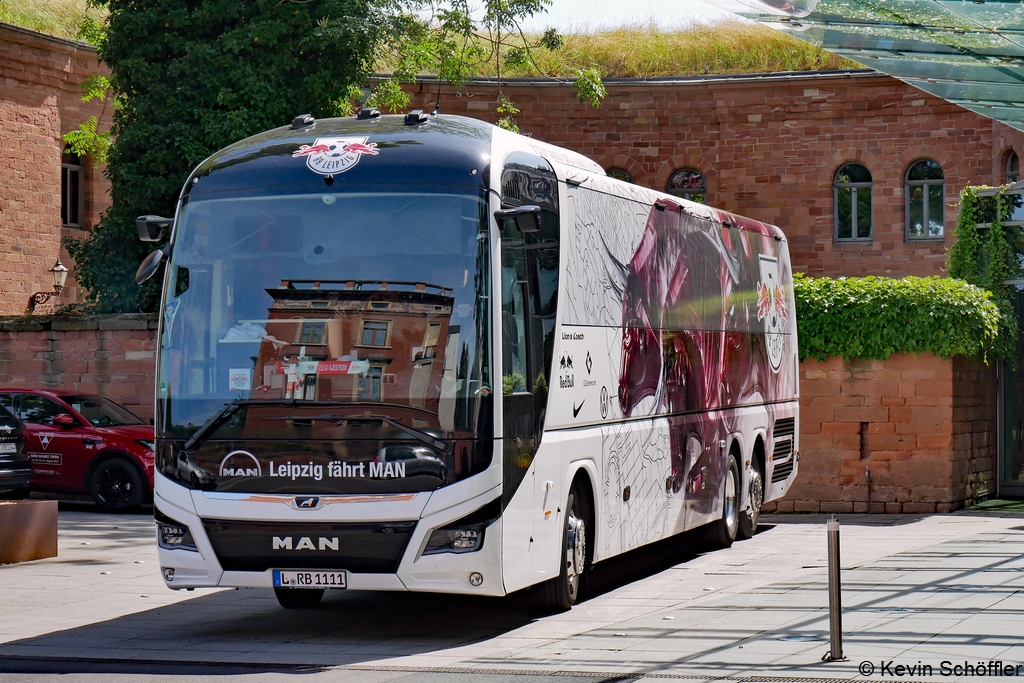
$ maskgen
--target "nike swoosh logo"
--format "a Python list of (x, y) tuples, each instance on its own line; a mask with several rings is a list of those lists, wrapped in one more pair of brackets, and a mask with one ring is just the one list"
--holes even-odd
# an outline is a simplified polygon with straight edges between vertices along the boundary
[(574, 405), (573, 410), (573, 418), (576, 418), (584, 403), (585, 403), (585, 399), (578, 407)]

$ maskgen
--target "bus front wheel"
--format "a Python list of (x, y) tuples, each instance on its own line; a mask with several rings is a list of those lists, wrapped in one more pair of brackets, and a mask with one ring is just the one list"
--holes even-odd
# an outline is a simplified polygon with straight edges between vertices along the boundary
[(275, 588), (275, 593), (279, 603), (284, 609), (307, 609), (315, 607), (319, 604), (324, 594), (324, 589), (285, 589)]
[(566, 505), (565, 525), (563, 531), (562, 554), (559, 575), (541, 585), (543, 606), (548, 609), (562, 611), (570, 609), (577, 601), (587, 573), (587, 550), (586, 546), (587, 532), (587, 518), (582, 500), (575, 484), (570, 490)]

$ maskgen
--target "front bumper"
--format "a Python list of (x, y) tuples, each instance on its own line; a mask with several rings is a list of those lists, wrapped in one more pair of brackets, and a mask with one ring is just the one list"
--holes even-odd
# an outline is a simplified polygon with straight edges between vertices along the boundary
[(0, 461), (0, 494), (4, 494), (28, 488), (32, 478), (32, 471), (30, 465), (19, 463), (9, 463)]
[[(158, 474), (153, 504), (162, 514), (189, 527), (198, 551), (157, 547), (162, 570), (173, 569), (173, 577), (163, 570), (165, 584), (172, 589), (215, 587), (273, 588), (273, 569), (319, 569), (348, 571), (348, 590), (421, 591), (499, 596), (505, 594), (501, 573), (501, 518), (485, 529), (482, 547), (473, 553), (421, 554), (432, 531), (461, 518), (487, 504), (500, 494), (499, 486), (439, 511), (430, 511), (429, 493), (399, 496), (394, 501), (382, 496), (350, 497), (351, 502), (342, 499), (311, 512), (294, 510), (281, 502), (292, 497), (214, 495), (186, 489)], [(289, 538), (294, 551), (268, 552), (274, 539), (282, 547)], [(396, 534), (402, 533), (401, 524), (409, 528), (404, 546), (395, 551)], [(484, 576), (481, 585), (473, 586), (468, 579), (473, 572)], [(302, 551), (296, 548), (306, 537), (316, 550)], [(225, 530), (243, 529), (225, 544)], [(246, 562), (242, 543), (255, 548)]]

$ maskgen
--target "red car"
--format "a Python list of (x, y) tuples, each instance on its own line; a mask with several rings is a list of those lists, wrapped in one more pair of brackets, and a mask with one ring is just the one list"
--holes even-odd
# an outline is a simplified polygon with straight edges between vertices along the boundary
[(31, 490), (58, 493), (88, 493), (100, 508), (113, 511), (138, 507), (151, 497), (154, 472), (154, 428), (120, 405), (103, 397), (65, 390), (40, 390), (20, 388), (0, 388), (0, 403), (21, 419), (25, 426), (27, 441), (25, 448), (32, 462)]

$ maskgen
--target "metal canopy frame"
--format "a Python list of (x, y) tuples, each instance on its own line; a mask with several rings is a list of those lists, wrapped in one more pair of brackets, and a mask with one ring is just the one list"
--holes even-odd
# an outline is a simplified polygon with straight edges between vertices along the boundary
[(923, 91), (1024, 132), (1024, 0), (704, 0), (710, 4), (770, 26), (792, 36), (821, 47), (857, 63), (899, 79)]

